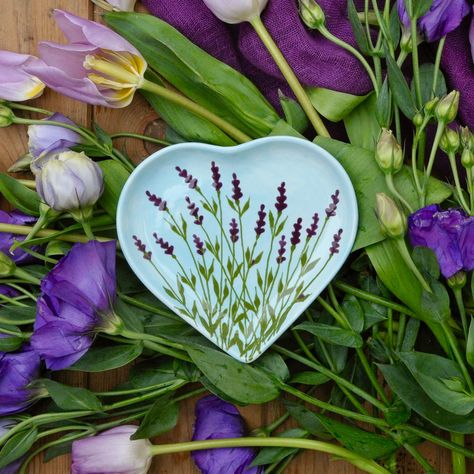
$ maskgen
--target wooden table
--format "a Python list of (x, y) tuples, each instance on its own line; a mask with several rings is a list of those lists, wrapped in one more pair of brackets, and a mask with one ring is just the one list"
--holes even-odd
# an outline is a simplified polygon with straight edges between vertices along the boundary
[[(0, 48), (25, 53), (36, 54), (38, 42), (42, 40), (63, 41), (61, 32), (55, 25), (52, 15), (53, 8), (64, 9), (86, 18), (99, 20), (100, 12), (89, 0), (1, 0)], [(34, 103), (52, 111), (59, 111), (78, 123), (89, 126), (95, 121), (108, 132), (126, 131), (142, 133), (159, 132), (163, 125), (154, 113), (141, 97), (136, 97), (132, 105), (124, 109), (116, 110), (85, 105), (48, 91)], [(285, 472), (289, 474), (333, 474), (353, 474), (360, 471), (342, 462), (331, 462), (327, 456), (316, 453), (306, 453), (299, 456)], [(25, 127), (16, 126), (0, 130), (0, 156), (2, 170), (6, 170), (10, 164), (27, 151), (27, 137)], [(127, 370), (123, 369), (102, 374), (87, 374), (67, 373), (61, 374), (60, 378), (68, 383), (79, 386), (85, 386), (97, 391), (107, 390), (127, 378)], [(189, 474), (198, 472), (191, 460), (188, 453), (156, 458), (150, 472), (156, 474)], [(194, 415), (194, 399), (182, 403), (179, 425), (170, 433), (155, 440), (159, 443), (183, 441), (190, 440)], [(241, 410), (251, 428), (266, 425), (280, 415), (283, 411), (281, 404), (277, 402), (261, 407), (248, 407)], [(69, 456), (63, 456), (44, 465), (39, 457), (30, 466), (29, 473), (42, 474), (63, 474), (69, 472)], [(421, 450), (431, 463), (443, 474), (451, 472), (449, 452), (425, 444)], [(137, 161), (147, 156), (154, 149), (145, 147), (140, 141), (129, 140), (118, 146), (126, 146), (127, 152)], [(423, 473), (410, 457), (401, 454), (398, 473)]]

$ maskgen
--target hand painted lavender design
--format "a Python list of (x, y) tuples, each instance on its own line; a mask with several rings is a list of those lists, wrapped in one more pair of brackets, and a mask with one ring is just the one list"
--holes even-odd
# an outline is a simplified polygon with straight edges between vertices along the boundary
[(320, 249), (322, 237), (329, 228), (328, 223), (336, 214), (340, 200), (340, 190), (335, 190), (327, 207), (320, 205), (324, 211), (322, 220), (316, 211), (306, 226), (301, 216), (288, 225), (285, 210), (289, 205), (285, 181), (278, 185), (273, 208), (264, 203), (258, 205), (252, 228), (243, 224), (244, 216), (251, 211), (251, 199), (246, 197), (239, 178), (235, 172), (230, 176), (230, 196), (223, 194), (224, 182), (219, 166), (213, 161), (210, 168), (211, 174), (212, 196), (205, 195), (199, 185), (198, 179), (180, 166), (175, 169), (193, 195), (183, 196), (188, 216), (170, 211), (166, 201), (147, 190), (145, 194), (148, 200), (162, 214), (165, 221), (187, 250), (188, 256), (177, 254), (177, 243), (154, 232), (153, 237), (158, 250), (173, 259), (177, 265), (176, 282), (166, 278), (153, 258), (154, 250), (147, 248), (139, 236), (133, 236), (136, 248), (156, 271), (163, 284), (164, 291), (173, 302), (174, 308), (178, 314), (200, 326), (225, 350), (236, 349), (242, 359), (249, 360), (281, 329), (293, 307), (309, 298), (308, 290), (339, 250), (343, 230), (339, 229), (334, 233), (330, 248)]

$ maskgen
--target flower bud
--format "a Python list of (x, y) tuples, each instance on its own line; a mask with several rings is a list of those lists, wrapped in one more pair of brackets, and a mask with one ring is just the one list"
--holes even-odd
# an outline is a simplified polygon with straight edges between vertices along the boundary
[(0, 251), (0, 277), (6, 277), (10, 276), (14, 274), (16, 269), (16, 265), (14, 261), (8, 256), (3, 252)]
[(440, 143), (440, 148), (447, 154), (456, 153), (460, 146), (460, 142), (459, 133), (455, 130), (448, 128), (446, 128), (441, 138)]
[(388, 237), (393, 238), (400, 238), (405, 234), (407, 226), (406, 218), (392, 199), (384, 193), (376, 193), (376, 207), (375, 212), (383, 233)]
[(403, 26), (402, 27), (402, 35), (400, 41), (400, 46), (401, 50), (407, 53), (411, 53), (412, 51), (412, 44), (411, 33), (410, 29)]
[(416, 128), (419, 128), (423, 124), (424, 118), (422, 114), (418, 112), (418, 113), (415, 114), (412, 120)]
[(107, 11), (128, 11), (133, 12), (136, 4), (136, 0), (92, 0), (95, 4)]
[(466, 273), (463, 271), (459, 271), (449, 278), (447, 280), (448, 285), (452, 288), (455, 289), (461, 289), (466, 285), (467, 279)]
[(474, 135), (470, 130), (468, 127), (461, 127), (461, 142), (463, 147), (465, 148), (469, 148), (474, 150)]
[(474, 151), (469, 148), (464, 148), (462, 153), (461, 156), (461, 162), (463, 167), (467, 169), (471, 169), (474, 165)]
[(436, 97), (432, 99), (425, 104), (425, 110), (427, 114), (432, 115), (433, 115), (436, 107), (440, 100), (438, 97)]
[(0, 128), (8, 127), (9, 126), (13, 123), (14, 119), (14, 115), (11, 109), (3, 105), (0, 105)]
[(103, 173), (99, 166), (83, 153), (79, 153), (71, 151), (67, 151), (53, 155), (43, 163), (41, 168), (36, 175), (36, 181), (37, 191), (44, 202), (56, 211), (73, 211), (78, 210), (85, 211), (92, 208), (103, 192)]
[(13, 173), (25, 171), (29, 171), (32, 161), (33, 157), (30, 153), (26, 153), (18, 158), (7, 170), (9, 173)]
[(71, 473), (76, 474), (101, 473), (105, 474), (120, 473), (146, 474), (151, 464), (153, 455), (151, 449), (152, 445), (148, 439), (131, 440), (131, 436), (137, 431), (137, 426), (131, 425), (122, 425), (103, 432), (96, 436), (81, 439), (73, 442), (72, 449), (72, 458)]
[(391, 131), (384, 128), (383, 129), (376, 148), (375, 156), (377, 163), (382, 171), (387, 174), (395, 173), (399, 171), (403, 164), (403, 150)]
[(437, 105), (435, 109), (435, 114), (439, 122), (450, 123), (456, 118), (458, 112), (460, 97), (460, 92), (454, 90), (440, 100)]
[(325, 15), (323, 10), (315, 0), (299, 0), (299, 13), (302, 20), (308, 28), (313, 29), (318, 29), (325, 24)]
[(231, 24), (236, 24), (252, 20), (259, 17), (269, 0), (234, 0), (230, 2), (229, 0), (203, 0), (206, 5), (213, 13), (217, 17), (223, 22)]

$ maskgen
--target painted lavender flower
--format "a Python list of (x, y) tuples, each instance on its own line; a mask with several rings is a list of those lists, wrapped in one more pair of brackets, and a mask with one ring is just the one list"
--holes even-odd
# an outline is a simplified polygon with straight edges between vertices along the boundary
[[(162, 228), (150, 236), (133, 235), (134, 244), (145, 260), (150, 262), (162, 282), (164, 291), (171, 302), (166, 303), (187, 320), (194, 321), (225, 349), (236, 348), (242, 358), (249, 361), (259, 351), (259, 347), (276, 334), (292, 308), (306, 300), (311, 293), (310, 287), (334, 256), (339, 253), (343, 231), (332, 224), (340, 203), (340, 191), (336, 189), (330, 196), (329, 202), (314, 203), (318, 210), (307, 217), (301, 216), (289, 223), (285, 210), (291, 205), (286, 182), (282, 181), (276, 187), (276, 196), (273, 203), (261, 203), (253, 210), (251, 196), (242, 204), (245, 191), (237, 173), (230, 172), (227, 179), (216, 161), (211, 161), (208, 185), (210, 189), (209, 196), (198, 184), (198, 178), (189, 170), (176, 165), (175, 170), (184, 183), (183, 189), (184, 197), (178, 210), (169, 208), (164, 197), (159, 197), (150, 190), (145, 193), (146, 200), (158, 210), (170, 232)], [(172, 258), (175, 263), (175, 280), (163, 272), (162, 254)], [(161, 252), (156, 252), (149, 240), (151, 236)], [(228, 182), (228, 189), (224, 190), (224, 182)], [(259, 327), (258, 321), (268, 321)], [(320, 224), (320, 215), (326, 216)], [(332, 239), (325, 237), (331, 231)]]

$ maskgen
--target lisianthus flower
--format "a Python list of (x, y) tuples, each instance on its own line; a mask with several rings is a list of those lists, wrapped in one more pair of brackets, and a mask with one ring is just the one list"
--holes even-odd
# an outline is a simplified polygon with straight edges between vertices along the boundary
[[(430, 8), (418, 21), (419, 29), (425, 37), (428, 42), (436, 41), (440, 39), (444, 36), (453, 31), (460, 25), (464, 17), (468, 15), (470, 11), (469, 1), (465, 0), (434, 0)], [(403, 24), (406, 28), (410, 28), (410, 19), (405, 6), (405, 0), (397, 0), (398, 13)]]
[(436, 255), (442, 275), (448, 279), (460, 271), (470, 271), (474, 269), (474, 217), (469, 217), (462, 209), (449, 209), (443, 212), (438, 205), (431, 205), (417, 211), (408, 218), (408, 235), (413, 246), (421, 246), (430, 248)]
[[(60, 113), (56, 113), (44, 120), (44, 125), (29, 125), (28, 130), (29, 141), (28, 144), (30, 153), (35, 160), (38, 157), (67, 150), (81, 142), (81, 138), (77, 133), (72, 130), (58, 126), (47, 125), (48, 121), (62, 122), (71, 125), (75, 125), (75, 123)], [(32, 165), (34, 167), (34, 160)]]
[(42, 94), (45, 86), (43, 82), (26, 70), (30, 66), (34, 66), (40, 63), (39, 59), (30, 55), (16, 53), (8, 51), (0, 50), (0, 77), (2, 78), (0, 82), (0, 99), (18, 102), (36, 98)]
[(11, 298), (15, 297), (19, 295), (19, 292), (15, 289), (9, 286), (4, 284), (0, 284), (0, 294), (8, 297)]
[(84, 244), (75, 244), (67, 255), (62, 258), (43, 280), (41, 286), (42, 293), (37, 304), (37, 316), (31, 341), (32, 347), (45, 361), (48, 368), (52, 370), (60, 370), (68, 367), (81, 358), (89, 349), (97, 332), (113, 327), (116, 320), (112, 307), (116, 297), (115, 252), (116, 245), (114, 241), (103, 243), (96, 241), (90, 241)]
[(90, 104), (119, 108), (129, 105), (137, 88), (141, 86), (148, 65), (138, 50), (127, 41), (107, 27), (96, 22), (84, 19), (67, 12), (55, 9), (54, 15), (57, 22), (69, 41), (67, 45), (50, 42), (42, 42), (39, 46), (42, 63), (33, 65), (26, 70), (37, 76), (49, 87), (62, 94)]
[[(244, 437), (245, 433), (245, 424), (239, 412), (235, 406), (213, 395), (209, 395), (199, 400), (196, 405), (196, 417), (192, 440), (203, 440)], [(196, 465), (203, 474), (259, 474), (264, 471), (258, 467), (249, 467), (255, 457), (255, 451), (250, 448), (224, 448), (198, 451), (192, 452), (192, 457)]]
[[(24, 237), (7, 232), (0, 232), (0, 252), (2, 252), (8, 256), (18, 265), (26, 264), (34, 261), (34, 257), (24, 251), (20, 248), (15, 249), (13, 253), (10, 253), (10, 249), (14, 243), (15, 240), (20, 241), (24, 240)], [(0, 209), (0, 223), (19, 225), (28, 225), (36, 223), (37, 218), (23, 213), (17, 210), (7, 212)], [(37, 248), (33, 249), (37, 251)]]
[(151, 464), (153, 456), (150, 449), (152, 445), (148, 439), (130, 440), (131, 436), (136, 432), (138, 426), (132, 425), (123, 425), (103, 432), (95, 436), (81, 439), (73, 442), (72, 449), (72, 457), (71, 474), (89, 474), (93, 473), (110, 474), (146, 474)]
[[(25, 456), (23, 456), (4, 467), (0, 469), (0, 474), (16, 474), (18, 471), (23, 461)], [(0, 437), (1, 437), (12, 428), (16, 425), (15, 420), (5, 419), (0, 419)]]
[(34, 402), (38, 394), (37, 390), (29, 387), (31, 383), (39, 377), (40, 373), (40, 356), (28, 345), (24, 345), (20, 351), (6, 353), (0, 351), (0, 416), (21, 412)]

